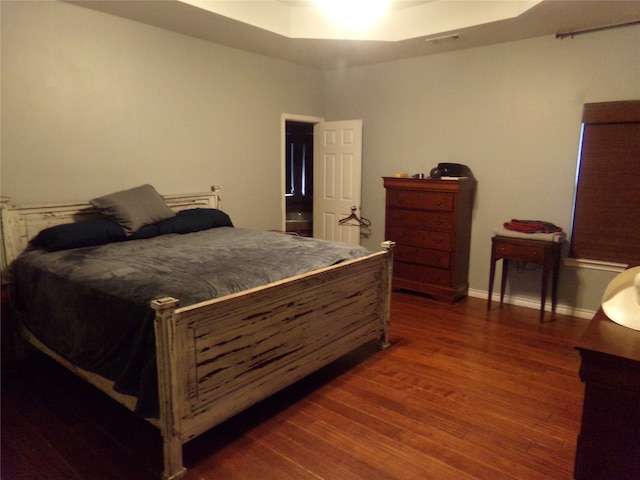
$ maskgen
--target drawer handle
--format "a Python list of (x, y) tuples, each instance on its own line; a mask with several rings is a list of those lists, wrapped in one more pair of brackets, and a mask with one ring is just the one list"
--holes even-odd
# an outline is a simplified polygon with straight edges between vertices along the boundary
[(444, 220), (433, 220), (433, 222), (432, 223), (439, 226), (443, 224), (444, 224)]

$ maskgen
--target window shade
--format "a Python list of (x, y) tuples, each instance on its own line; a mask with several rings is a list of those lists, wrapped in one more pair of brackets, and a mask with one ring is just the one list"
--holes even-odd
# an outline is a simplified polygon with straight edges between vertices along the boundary
[(585, 104), (583, 114), (582, 136), (574, 208), (570, 252), (571, 257), (635, 265), (640, 265), (640, 101), (622, 101), (601, 103)]

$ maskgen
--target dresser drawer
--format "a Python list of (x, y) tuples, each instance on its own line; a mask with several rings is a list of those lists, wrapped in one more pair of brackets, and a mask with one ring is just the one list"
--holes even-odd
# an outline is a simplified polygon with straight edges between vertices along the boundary
[(541, 262), (545, 257), (545, 247), (543, 246), (519, 245), (507, 242), (497, 242), (495, 252), (498, 259), (501, 258), (506, 257), (512, 260), (517, 260), (527, 262)]
[(453, 242), (454, 234), (447, 232), (433, 231), (396, 227), (393, 226), (387, 229), (386, 239), (393, 241), (400, 245), (415, 246), (446, 251), (453, 251)]
[(400, 280), (405, 279), (414, 282), (444, 286), (449, 286), (451, 281), (451, 275), (449, 270), (434, 268), (426, 266), (402, 262), (395, 260), (393, 271), (394, 279)]
[(387, 211), (387, 222), (390, 227), (403, 227), (411, 229), (418, 229), (450, 232), (454, 232), (454, 219), (453, 214), (422, 211), (409, 210), (393, 208)]
[(446, 192), (410, 191), (404, 191), (401, 190), (388, 192), (387, 204), (391, 207), (402, 208), (427, 210), (442, 211), (449, 212), (453, 211), (454, 205), (454, 194)]
[(450, 265), (450, 256), (449, 252), (439, 250), (435, 250), (416, 247), (397, 245), (394, 254), (394, 258), (400, 262), (404, 262), (441, 268), (449, 269)]

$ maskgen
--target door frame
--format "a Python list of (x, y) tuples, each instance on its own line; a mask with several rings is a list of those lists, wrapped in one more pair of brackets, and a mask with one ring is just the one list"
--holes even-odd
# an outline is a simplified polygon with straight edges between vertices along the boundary
[(326, 120), (322, 117), (310, 116), (304, 115), (283, 113), (281, 116), (281, 138), (280, 142), (281, 148), (281, 186), (280, 190), (281, 200), (281, 227), (282, 231), (286, 231), (286, 198), (284, 194), (286, 186), (286, 150), (285, 146), (286, 142), (286, 121), (293, 121), (314, 124), (321, 123)]

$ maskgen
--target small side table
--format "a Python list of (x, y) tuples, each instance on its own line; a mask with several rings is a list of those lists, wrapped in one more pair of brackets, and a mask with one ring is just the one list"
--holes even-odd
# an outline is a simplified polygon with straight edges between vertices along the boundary
[(500, 304), (503, 304), (505, 290), (507, 278), (509, 261), (520, 261), (542, 265), (543, 269), (542, 277), (541, 298), (540, 321), (544, 319), (546, 297), (548, 288), (549, 275), (552, 274), (552, 312), (555, 312), (557, 303), (557, 286), (562, 242), (533, 240), (502, 236), (493, 236), (492, 241), (491, 262), (488, 295), (487, 311), (491, 306), (496, 263), (499, 259), (503, 259), (500, 298)]

